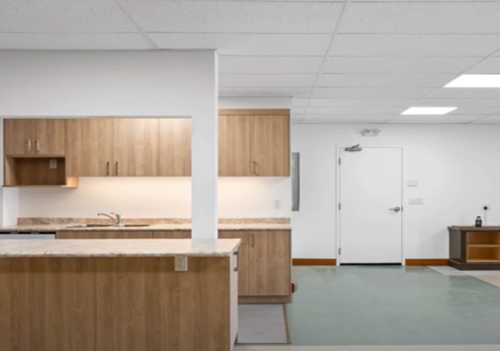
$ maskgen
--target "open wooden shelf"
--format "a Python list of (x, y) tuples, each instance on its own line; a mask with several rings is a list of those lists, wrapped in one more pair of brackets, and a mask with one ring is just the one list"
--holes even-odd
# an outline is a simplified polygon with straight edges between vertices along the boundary
[[(64, 157), (5, 157), (4, 180), (4, 187), (30, 187), (51, 186), (68, 187), (73, 188), (78, 187), (78, 179), (73, 177), (66, 177), (66, 165)], [(51, 169), (51, 163), (55, 167)]]

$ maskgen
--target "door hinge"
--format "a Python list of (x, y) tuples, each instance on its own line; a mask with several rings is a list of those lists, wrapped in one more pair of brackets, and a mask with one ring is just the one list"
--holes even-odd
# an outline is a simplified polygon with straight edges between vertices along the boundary
[(338, 159), (338, 164), (341, 165), (341, 158)]
[(338, 209), (341, 210), (341, 203), (338, 204)]
[(338, 249), (338, 254), (341, 255), (341, 248)]

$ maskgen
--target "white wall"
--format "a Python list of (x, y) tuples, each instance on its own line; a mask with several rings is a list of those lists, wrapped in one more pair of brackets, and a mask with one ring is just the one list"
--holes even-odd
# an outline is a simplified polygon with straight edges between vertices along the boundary
[[(404, 148), (404, 190), (404, 258), (448, 258), (448, 240), (447, 225), (473, 225), (476, 216), (483, 215), (482, 204), (491, 204), (491, 210), (488, 214), (488, 224), (500, 224), (500, 125), (377, 125), (381, 132), (379, 137), (362, 137), (359, 132), (366, 125), (292, 125), (292, 151), (301, 153), (301, 212), (293, 212), (293, 258), (336, 258), (336, 170), (337, 164), (336, 147), (353, 145), (359, 143), (363, 146), (399, 146)], [(408, 205), (408, 198), (423, 198), (424, 206)], [(410, 179), (419, 181), (419, 188), (408, 188), (405, 183)]]
[[(19, 217), (95, 217), (98, 212), (117, 212), (126, 217), (158, 217), (191, 218), (191, 178), (104, 178), (80, 178), (80, 186), (76, 189), (67, 189), (50, 187), (42, 188), (21, 188), (19, 192)], [(288, 178), (219, 178), (219, 218), (285, 217), (290, 217), (291, 200), (290, 195), (290, 183)], [(275, 200), (279, 200), (282, 204), (280, 209), (275, 208)]]

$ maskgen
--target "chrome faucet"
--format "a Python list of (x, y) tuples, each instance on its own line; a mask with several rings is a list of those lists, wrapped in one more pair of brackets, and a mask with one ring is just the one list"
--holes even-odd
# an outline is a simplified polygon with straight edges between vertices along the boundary
[(104, 216), (109, 218), (115, 221), (115, 225), (118, 226), (123, 226), (122, 220), (120, 214), (118, 214), (111, 212), (111, 214), (102, 213), (98, 213), (98, 216)]

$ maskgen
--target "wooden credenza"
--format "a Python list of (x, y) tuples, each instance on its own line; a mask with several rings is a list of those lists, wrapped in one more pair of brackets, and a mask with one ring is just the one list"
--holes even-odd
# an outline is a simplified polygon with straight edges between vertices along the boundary
[(449, 265), (460, 270), (500, 270), (500, 227), (472, 227), (452, 226), (448, 228), (449, 232), (449, 240), (450, 246), (449, 255)]

